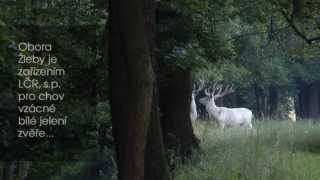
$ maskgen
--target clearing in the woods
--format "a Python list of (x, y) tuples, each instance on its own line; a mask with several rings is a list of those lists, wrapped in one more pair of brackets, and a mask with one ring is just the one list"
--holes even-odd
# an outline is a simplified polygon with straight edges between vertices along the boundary
[(218, 129), (214, 123), (198, 121), (194, 124), (194, 130), (196, 134), (201, 141), (201, 150), (188, 162), (179, 166), (175, 172), (175, 176), (177, 180), (320, 180), (320, 123), (315, 123), (311, 121), (302, 121), (294, 123), (286, 121), (279, 121), (272, 120), (268, 121), (255, 121), (253, 130), (249, 132), (238, 129), (228, 129), (222, 130)]

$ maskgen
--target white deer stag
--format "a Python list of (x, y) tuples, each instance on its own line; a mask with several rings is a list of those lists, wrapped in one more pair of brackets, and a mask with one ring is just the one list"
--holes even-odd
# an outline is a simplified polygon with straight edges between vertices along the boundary
[(196, 104), (195, 99), (196, 95), (204, 88), (204, 82), (205, 81), (201, 80), (200, 79), (199, 84), (197, 88), (195, 83), (193, 86), (191, 101), (190, 114), (190, 119), (194, 122), (195, 122), (198, 116)]
[(211, 88), (206, 88), (205, 91), (206, 97), (200, 99), (200, 104), (201, 102), (205, 106), (210, 118), (211, 118), (215, 119), (218, 123), (220, 128), (223, 129), (226, 127), (245, 127), (251, 129), (252, 127), (252, 118), (253, 116), (252, 111), (246, 108), (234, 108), (220, 107), (216, 106), (215, 101), (215, 100), (233, 92), (234, 92), (233, 87), (233, 85), (224, 87), (215, 83), (214, 84)]

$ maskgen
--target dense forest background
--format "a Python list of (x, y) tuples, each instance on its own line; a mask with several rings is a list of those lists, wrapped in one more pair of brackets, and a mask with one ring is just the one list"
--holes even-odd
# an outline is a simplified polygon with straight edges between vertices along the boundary
[[(252, 110), (258, 127), (259, 121), (273, 124), (287, 122), (294, 114), (297, 118), (298, 123), (308, 123), (308, 128), (319, 128), (317, 123), (320, 118), (320, 18), (320, 3), (316, 1), (300, 0), (243, 1), (239, 0), (178, 0), (174, 1), (122, 0), (59, 0), (55, 1), (41, 0), (1, 0), (0, 5), (0, 145), (0, 179), (8, 180), (67, 179), (148, 179), (186, 179), (191, 178), (185, 165), (200, 161), (198, 156), (205, 150), (203, 143), (208, 143), (199, 131), (207, 126), (208, 120), (204, 109), (196, 98), (196, 102), (200, 113), (200, 125), (191, 122), (189, 115), (193, 84), (197, 84), (201, 80), (235, 85), (235, 93), (220, 99), (216, 104), (228, 107), (245, 107)], [(17, 81), (21, 78), (17, 76), (17, 43), (22, 41), (39, 42), (50, 42), (54, 47), (54, 53), (59, 59), (58, 66), (66, 70), (67, 75), (60, 79), (66, 98), (59, 106), (62, 114), (67, 113), (70, 117), (69, 128), (55, 130), (59, 135), (56, 140), (22, 141), (16, 138), (15, 133), (17, 115), (16, 106)], [(316, 134), (307, 135), (306, 139), (316, 139), (300, 146), (311, 147), (312, 151), (320, 152), (317, 129), (307, 130)], [(259, 175), (247, 176), (235, 170), (234, 179), (253, 179)], [(218, 154), (220, 133), (213, 136), (215, 145), (212, 151)], [(267, 172), (266, 179), (289, 177)], [(210, 171), (198, 164), (199, 174)], [(201, 179), (209, 179), (218, 175), (206, 176), (197, 176)], [(287, 124), (281, 126), (282, 130), (288, 128)], [(232, 179), (226, 175), (223, 179)], [(220, 172), (216, 169), (211, 171)]]

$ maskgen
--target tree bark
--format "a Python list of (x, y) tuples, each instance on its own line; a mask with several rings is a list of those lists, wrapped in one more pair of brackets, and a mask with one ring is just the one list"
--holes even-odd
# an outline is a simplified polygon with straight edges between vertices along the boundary
[(319, 85), (316, 83), (314, 83), (310, 85), (309, 90), (308, 96), (309, 100), (308, 99), (309, 105), (309, 117), (315, 119), (320, 117), (320, 93), (319, 89), (320, 89)]
[(279, 116), (278, 112), (279, 102), (279, 94), (278, 90), (275, 86), (271, 85), (269, 88), (269, 114), (270, 118), (277, 118)]
[[(153, 93), (152, 107), (149, 127), (148, 131), (146, 148), (145, 159), (145, 180), (169, 180), (171, 179), (167, 160), (165, 154), (164, 146), (163, 141), (162, 128), (160, 123), (159, 100), (159, 96), (157, 83), (157, 77), (154, 84)], [(144, 8), (146, 16), (146, 22), (145, 22), (147, 29), (147, 35), (150, 49), (150, 53), (154, 70), (156, 75), (159, 75), (158, 68), (158, 64), (156, 60), (155, 49), (156, 46), (155, 41), (155, 15), (156, 5), (155, 1), (151, 0), (144, 0)]]
[(307, 84), (300, 82), (298, 82), (299, 86), (298, 101), (298, 112), (297, 112), (299, 117), (304, 118), (308, 118), (309, 114), (308, 109), (309, 104), (308, 101), (308, 88)]
[(320, 87), (318, 83), (316, 82), (315, 82), (312, 84), (305, 84), (307, 83), (300, 82), (299, 84), (298, 103), (298, 116), (302, 118), (315, 118), (315, 119), (320, 117)]
[(260, 88), (258, 86), (256, 82), (254, 85), (255, 94), (256, 104), (256, 111), (257, 117), (262, 118), (263, 118), (264, 114), (263, 116), (263, 109), (261, 100), (262, 92)]
[(186, 70), (181, 70), (176, 68), (171, 70), (166, 79), (165, 84), (162, 85), (160, 92), (161, 102), (162, 122), (163, 130), (164, 134), (165, 146), (170, 149), (174, 149), (177, 155), (181, 155), (182, 157), (191, 155), (192, 149), (198, 147), (198, 139), (195, 137), (189, 114), (190, 112), (191, 94), (192, 92), (191, 75), (190, 71)]
[(162, 130), (160, 122), (160, 116), (158, 104), (158, 95), (157, 88), (154, 88), (154, 93), (152, 109), (151, 117), (149, 126), (147, 142), (146, 148), (145, 167), (145, 179), (148, 180), (171, 180), (168, 164), (165, 153), (164, 148)]
[(110, 16), (109, 20), (110, 26), (110, 65), (111, 109), (113, 129), (113, 134), (115, 139), (118, 165), (118, 180), (144, 180), (145, 147), (147, 136), (147, 131), (150, 118), (152, 102), (154, 77), (146, 32), (143, 10), (144, 5), (142, 0), (110, 0)]

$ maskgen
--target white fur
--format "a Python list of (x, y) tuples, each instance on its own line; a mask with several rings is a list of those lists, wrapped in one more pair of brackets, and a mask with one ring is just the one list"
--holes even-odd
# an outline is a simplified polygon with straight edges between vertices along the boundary
[(190, 112), (190, 118), (192, 121), (196, 121), (197, 117), (197, 112), (196, 108), (195, 97), (193, 93), (192, 94), (191, 105), (190, 109), (191, 107)]
[(220, 128), (231, 127), (246, 127), (250, 129), (252, 128), (252, 118), (253, 116), (252, 111), (246, 108), (233, 108), (221, 107), (217, 107), (214, 100), (214, 97), (205, 97), (201, 99), (200, 98), (200, 103), (204, 104), (209, 115), (209, 117), (215, 119), (218, 123)]
[(203, 89), (205, 84), (204, 80), (199, 80), (199, 82), (198, 83), (193, 85), (192, 96), (190, 107), (190, 119), (194, 122), (196, 121), (198, 117), (196, 104), (195, 102), (195, 98), (198, 93)]

